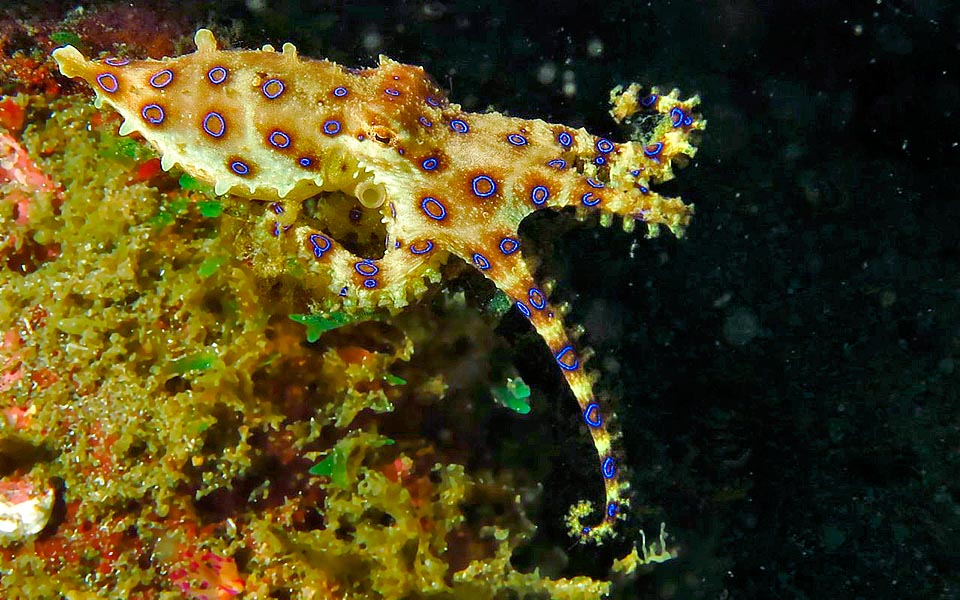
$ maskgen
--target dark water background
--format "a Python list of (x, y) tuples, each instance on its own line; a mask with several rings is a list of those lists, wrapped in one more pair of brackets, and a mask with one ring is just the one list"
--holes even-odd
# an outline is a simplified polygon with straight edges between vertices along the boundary
[[(960, 4), (948, 1), (802, 2), (469, 2), (263, 2), (152, 4), (159, 14), (195, 25), (240, 22), (244, 46), (293, 41), (304, 55), (330, 58), (349, 65), (370, 65), (380, 51), (400, 61), (423, 65), (467, 110), (493, 108), (618, 136), (605, 112), (608, 89), (631, 80), (701, 94), (708, 127), (695, 162), (661, 191), (681, 194), (698, 208), (686, 239), (653, 239), (595, 226), (571, 226), (569, 217), (542, 217), (524, 227), (535, 246), (552, 248), (540, 272), (559, 281), (554, 298), (572, 302), (571, 323), (584, 323), (604, 390), (616, 398), (637, 504), (650, 506), (633, 523), (653, 531), (665, 519), (682, 556), (639, 580), (624, 598), (960, 598), (960, 385), (960, 210), (958, 110), (960, 106)], [(517, 560), (538, 565), (537, 548), (563, 542), (559, 522), (568, 505), (596, 486), (593, 453), (548, 354), (520, 315), (509, 314), (497, 331), (510, 342), (509, 360), (544, 398), (563, 397), (562, 406), (541, 402), (527, 422), (508, 414), (490, 433), (489, 445), (524, 448), (515, 460), (544, 474), (548, 498), (537, 539)], [(604, 576), (619, 548), (571, 548), (571, 561), (555, 574)], [(564, 72), (576, 83), (573, 96), (563, 92)]]

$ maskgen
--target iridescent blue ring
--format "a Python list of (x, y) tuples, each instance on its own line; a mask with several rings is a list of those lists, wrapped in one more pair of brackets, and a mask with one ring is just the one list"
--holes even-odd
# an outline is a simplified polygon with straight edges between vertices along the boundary
[[(215, 138), (220, 138), (226, 133), (226, 124), (224, 118), (218, 113), (214, 111), (210, 111), (204, 118), (202, 122), (202, 127), (207, 134)], [(211, 120), (216, 121), (219, 125), (218, 131), (211, 129), (210, 124)]]
[(645, 107), (650, 107), (654, 105), (657, 101), (659, 97), (657, 94), (651, 94), (643, 99), (640, 103)]
[(479, 253), (474, 253), (472, 258), (474, 263), (479, 270), (483, 271), (487, 270), (491, 268), (491, 264), (486, 257)]
[(602, 166), (606, 164), (606, 160), (604, 156), (596, 156), (594, 160), (593, 161), (594, 164), (598, 166)]
[[(268, 99), (277, 99), (285, 90), (285, 83), (279, 79), (274, 78), (268, 80), (263, 84), (261, 89), (264, 96)], [(272, 87), (277, 88), (275, 92), (272, 92), (267, 88)]]
[(339, 121), (332, 119), (325, 121), (322, 128), (324, 133), (325, 134), (330, 136), (335, 135), (341, 131), (341, 125)]
[(469, 127), (467, 123), (463, 120), (459, 119), (453, 119), (450, 123), (450, 128), (454, 131), (458, 133), (465, 133), (469, 132)]
[(507, 136), (506, 138), (509, 143), (515, 146), (522, 146), (527, 145), (528, 141), (525, 137), (519, 134), (513, 133)]
[(684, 120), (684, 113), (681, 109), (677, 107), (673, 107), (669, 114), (671, 121), (672, 127), (678, 127)]
[(111, 57), (104, 60), (104, 63), (108, 65), (117, 67), (122, 66), (129, 64), (130, 60), (126, 58), (121, 58)]
[[(568, 345), (561, 349), (556, 356), (556, 361), (560, 368), (567, 371), (571, 371), (576, 370), (579, 366), (579, 360), (575, 356), (575, 352), (572, 346)], [(564, 363), (564, 358), (568, 353), (574, 355), (574, 359), (571, 365), (565, 362)]]
[[(478, 175), (471, 181), (472, 191), (477, 197), (484, 198), (491, 196), (497, 191), (497, 186), (494, 180), (490, 177), (486, 175)], [(486, 183), (489, 187), (489, 189), (485, 191), (481, 191), (477, 186), (481, 183)]]
[(601, 197), (595, 195), (591, 192), (585, 192), (581, 197), (581, 201), (584, 206), (592, 207), (597, 205), (601, 201)]
[(664, 144), (661, 142), (656, 142), (656, 143), (646, 146), (643, 151), (646, 156), (652, 158), (658, 156), (661, 152), (663, 148)]
[(573, 138), (571, 134), (565, 131), (562, 132), (557, 135), (557, 140), (560, 145), (566, 148), (572, 147), (573, 142)]
[(529, 300), (531, 305), (538, 310), (542, 310), (546, 305), (546, 299), (543, 293), (538, 288), (534, 287), (529, 290), (528, 295)]
[(440, 103), (434, 97), (430, 96), (428, 96), (425, 101), (430, 106), (436, 108), (440, 106)]
[(596, 189), (600, 189), (605, 187), (605, 185), (601, 182), (592, 178), (587, 178), (586, 181), (587, 184)]
[(586, 424), (591, 427), (596, 428), (602, 426), (602, 420), (599, 409), (599, 404), (595, 403), (589, 403), (583, 413), (583, 418)]
[(240, 176), (245, 176), (250, 173), (250, 169), (248, 165), (242, 161), (238, 160), (234, 160), (229, 165), (231, 170), (236, 174)]
[(313, 164), (313, 160), (311, 158), (307, 157), (302, 157), (298, 159), (298, 164), (302, 167), (306, 168), (311, 166)]
[(425, 127), (432, 127), (433, 123), (423, 116), (420, 116), (418, 120), (421, 125)]
[(377, 286), (377, 280), (372, 278), (369, 278), (364, 280), (363, 285), (368, 289), (376, 288)]
[(291, 142), (290, 137), (285, 133), (279, 130), (275, 130), (267, 137), (270, 144), (279, 149), (284, 149), (289, 147)]
[(397, 97), (401, 94), (399, 90), (392, 88), (387, 88), (383, 91), (388, 95), (393, 97)]
[(531, 189), (530, 196), (531, 201), (534, 205), (541, 206), (546, 202), (550, 195), (549, 188), (543, 185), (538, 185)]
[(96, 80), (101, 89), (108, 93), (116, 93), (119, 88), (119, 83), (115, 75), (111, 73), (102, 73), (96, 76)]
[(529, 308), (521, 301), (517, 301), (516, 306), (521, 313), (527, 318), (531, 317), (531, 312)]
[(313, 252), (316, 258), (321, 258), (332, 247), (332, 243), (330, 239), (323, 235), (315, 233), (313, 233), (308, 238), (313, 247)]
[(595, 146), (598, 152), (606, 154), (614, 150), (615, 146), (611, 141), (605, 138), (598, 138), (595, 144)]
[[(142, 118), (150, 124), (157, 125), (161, 124), (165, 118), (165, 113), (163, 109), (160, 105), (154, 103), (152, 104), (147, 104), (142, 108), (141, 113)], [(152, 116), (148, 114), (150, 112), (159, 113)]]
[(518, 240), (514, 238), (510, 237), (504, 237), (499, 244), (499, 248), (501, 252), (505, 255), (510, 255), (516, 252), (520, 248), (520, 244)]
[(547, 162), (546, 165), (557, 169), (562, 170), (566, 169), (567, 165), (566, 160), (558, 158)]
[(684, 117), (683, 122), (683, 126), (687, 127), (691, 126), (693, 122), (693, 118), (688, 115)]
[(228, 73), (227, 69), (221, 66), (215, 66), (208, 70), (207, 76), (208, 80), (215, 85), (221, 84), (227, 79)]
[(150, 77), (149, 84), (156, 89), (162, 89), (171, 83), (174, 78), (174, 72), (170, 69), (162, 69)]
[(410, 246), (410, 252), (415, 255), (422, 255), (428, 253), (432, 250), (434, 246), (433, 242), (429, 240), (425, 240), (424, 244), (421, 248), (417, 246), (420, 242), (416, 242)]
[(439, 165), (438, 159), (434, 157), (430, 157), (422, 161), (421, 165), (424, 170), (429, 171), (435, 170)]
[(433, 197), (427, 196), (422, 199), (421, 204), (421, 208), (428, 217), (437, 221), (441, 221), (445, 219), (447, 215), (447, 212), (443, 204)]
[(378, 266), (368, 259), (355, 263), (354, 267), (357, 273), (366, 277), (372, 277), (378, 274), (380, 270)]
[(347, 96), (349, 92), (348, 92), (347, 88), (342, 86), (337, 86), (339, 87), (334, 88), (333, 92), (332, 92), (335, 97), (341, 98)]
[(613, 478), (616, 472), (616, 462), (614, 458), (608, 456), (604, 460), (601, 468), (604, 478), (609, 479)]
[(616, 502), (612, 502), (608, 504), (607, 511), (607, 517), (612, 519), (612, 518), (616, 517), (618, 510), (618, 506)]

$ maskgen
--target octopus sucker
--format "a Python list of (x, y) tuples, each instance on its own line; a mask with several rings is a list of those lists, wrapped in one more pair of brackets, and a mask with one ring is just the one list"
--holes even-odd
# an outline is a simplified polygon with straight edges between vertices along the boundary
[[(450, 101), (421, 67), (403, 65), (381, 55), (377, 67), (358, 70), (300, 56), (292, 43), (257, 50), (221, 50), (212, 32), (201, 28), (195, 35), (196, 53), (171, 58), (124, 61), (88, 60), (72, 45), (59, 48), (52, 54), (64, 76), (81, 78), (94, 90), (96, 107), (107, 105), (122, 115), (121, 136), (137, 132), (159, 152), (164, 171), (176, 166), (224, 194), (273, 203), (260, 220), (248, 226), (248, 248), (268, 248), (297, 264), (302, 283), (325, 309), (357, 312), (375, 309), (395, 311), (416, 300), (441, 278), (439, 266), (456, 255), (499, 286), (542, 338), (578, 404), (582, 422), (592, 437), (605, 496), (598, 519), (587, 501), (574, 505), (567, 519), (571, 535), (582, 541), (599, 543), (613, 535), (628, 506), (621, 454), (608, 427), (613, 415), (594, 392), (596, 377), (585, 369), (586, 355), (567, 334), (562, 309), (549, 302), (549, 288), (534, 278), (522, 256), (518, 231), (522, 219), (538, 210), (574, 207), (578, 214), (601, 213), (601, 223), (609, 226), (617, 215), (628, 232), (641, 220), (652, 237), (663, 225), (679, 238), (693, 217), (693, 206), (653, 190), (695, 155), (697, 139), (707, 123), (698, 114), (699, 97), (683, 99), (675, 89), (667, 94), (654, 87), (646, 94), (638, 84), (613, 89), (611, 99), (613, 120), (629, 125), (639, 114), (644, 116), (632, 139), (619, 142), (560, 124), (488, 113), (470, 113)], [(355, 254), (327, 232), (351, 221), (331, 210), (338, 193), (355, 199), (359, 211), (371, 211), (386, 230), (381, 258), (370, 258)], [(318, 210), (298, 210), (307, 201)]]

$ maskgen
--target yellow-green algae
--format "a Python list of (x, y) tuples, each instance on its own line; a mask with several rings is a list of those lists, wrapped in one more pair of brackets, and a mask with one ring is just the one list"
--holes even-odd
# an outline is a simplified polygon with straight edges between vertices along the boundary
[[(59, 255), (20, 271), (0, 268), (0, 333), (18, 331), (25, 375), (0, 396), (0, 408), (35, 406), (35, 415), (20, 424), (0, 418), (0, 456), (6, 477), (23, 471), (55, 483), (62, 505), (53, 525), (38, 538), (0, 549), (0, 596), (7, 598), (183, 598), (169, 577), (187, 548), (234, 558), (245, 583), (240, 598), (489, 599), (505, 597), (598, 598), (609, 593), (609, 583), (583, 577), (556, 580), (514, 570), (510, 554), (533, 529), (520, 510), (510, 474), (471, 473), (445, 460), (426, 440), (407, 438), (385, 446), (376, 417), (415, 396), (438, 398), (444, 389), (433, 373), (390, 373), (414, 354), (413, 342), (397, 327), (349, 325), (327, 344), (304, 344), (304, 328), (288, 317), (324, 307), (324, 299), (305, 297), (294, 266), (258, 247), (248, 232), (265, 207), (226, 198), (213, 199), (165, 174), (154, 184), (131, 181), (131, 171), (144, 156), (114, 136), (116, 123), (91, 127), (99, 118), (84, 98), (64, 99), (51, 106), (32, 98), (33, 121), (20, 139), (42, 168), (65, 187), (60, 209), (51, 194), (33, 194), (29, 223), (17, 224), (11, 203), (0, 201), (0, 233), (43, 246), (59, 244)], [(339, 456), (338, 477), (313, 476), (306, 471), (335, 452)], [(480, 512), (468, 525), (463, 514), (465, 506), (505, 506)], [(375, 230), (356, 235), (361, 246)]]

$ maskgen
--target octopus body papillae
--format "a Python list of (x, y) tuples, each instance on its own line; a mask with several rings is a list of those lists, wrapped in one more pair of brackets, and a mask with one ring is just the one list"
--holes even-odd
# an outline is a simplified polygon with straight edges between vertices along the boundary
[[(104, 102), (122, 115), (121, 135), (138, 132), (160, 152), (163, 169), (179, 168), (214, 187), (215, 193), (273, 202), (263, 229), (286, 244), (314, 293), (335, 299), (339, 311), (396, 310), (425, 290), (424, 280), (438, 280), (438, 267), (453, 254), (472, 265), (509, 296), (547, 344), (574, 395), (597, 452), (606, 494), (601, 516), (592, 526), (582, 522), (591, 511), (588, 501), (574, 505), (567, 520), (572, 535), (596, 543), (611, 535), (627, 504), (618, 455), (606, 426), (610, 415), (594, 396), (593, 383), (556, 310), (524, 261), (518, 229), (524, 218), (537, 210), (570, 208), (601, 212), (601, 222), (620, 214), (628, 231), (640, 220), (654, 236), (663, 225), (679, 236), (691, 218), (693, 207), (655, 192), (651, 186), (673, 177), (671, 164), (695, 155), (691, 137), (706, 125), (695, 111), (699, 98), (680, 100), (677, 92), (640, 94), (637, 84), (612, 92), (612, 116), (619, 122), (645, 112), (657, 119), (643, 140), (619, 143), (562, 125), (489, 113), (469, 113), (448, 99), (420, 67), (401, 64), (381, 56), (378, 67), (354, 71), (329, 61), (301, 58), (292, 44), (255, 50), (220, 50), (212, 32), (201, 28), (195, 36), (197, 52), (164, 60), (87, 59), (71, 45), (53, 52), (63, 75), (82, 78), (94, 89), (98, 107)], [(304, 200), (336, 191), (356, 198), (365, 208), (378, 211), (386, 230), (382, 258), (355, 255), (313, 219), (302, 218)]]

